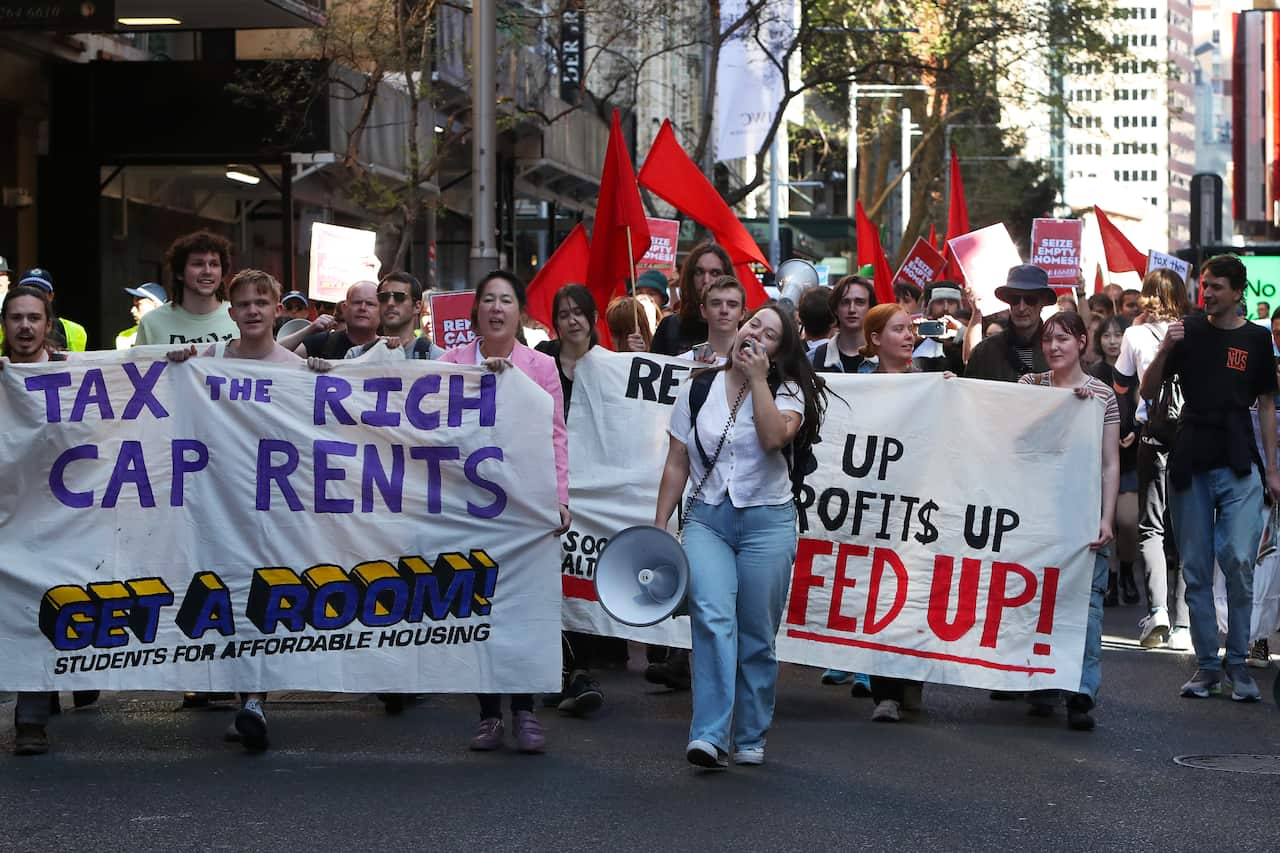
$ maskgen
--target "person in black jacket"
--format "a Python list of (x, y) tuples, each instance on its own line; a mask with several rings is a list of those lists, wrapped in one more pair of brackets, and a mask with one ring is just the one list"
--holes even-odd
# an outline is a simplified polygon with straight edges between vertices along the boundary
[(695, 345), (707, 340), (708, 334), (707, 324), (700, 313), (702, 291), (712, 281), (732, 273), (733, 267), (727, 252), (717, 244), (705, 241), (690, 251), (682, 265), (679, 280), (680, 312), (664, 318), (659, 324), (652, 341), (650, 351), (660, 355), (677, 356), (689, 350)]

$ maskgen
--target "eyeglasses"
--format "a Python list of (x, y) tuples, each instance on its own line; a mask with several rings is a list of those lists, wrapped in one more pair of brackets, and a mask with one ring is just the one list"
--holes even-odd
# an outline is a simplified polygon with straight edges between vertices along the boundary
[(377, 294), (378, 303), (386, 304), (393, 299), (397, 303), (402, 303), (409, 299), (409, 294), (404, 292), (396, 291), (382, 291)]
[(1018, 294), (1016, 295), (1011, 295), (1006, 301), (1010, 306), (1014, 306), (1022, 304), (1036, 307), (1040, 306), (1042, 302), (1041, 297), (1037, 294)]

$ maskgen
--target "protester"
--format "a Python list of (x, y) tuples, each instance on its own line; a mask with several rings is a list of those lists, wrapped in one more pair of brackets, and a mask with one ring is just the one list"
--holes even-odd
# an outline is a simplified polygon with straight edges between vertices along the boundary
[(1110, 317), (1115, 315), (1115, 307), (1113, 302), (1104, 294), (1100, 293), (1096, 293), (1089, 296), (1086, 302), (1090, 311), (1094, 316), (1105, 317)]
[[(7, 363), (24, 364), (66, 360), (66, 354), (54, 348), (49, 339), (52, 318), (46, 294), (41, 287), (21, 284), (6, 290), (0, 310), (0, 321), (4, 334), (0, 349), (0, 369)], [(57, 700), (57, 692), (19, 692), (16, 697), (14, 754), (21, 756), (43, 754), (48, 751), (47, 723), (53, 703)]]
[(1074, 295), (1068, 292), (1062, 292), (1057, 294), (1056, 304), (1057, 310), (1060, 311), (1078, 312), (1077, 300)]
[[(538, 344), (536, 350), (555, 359), (562, 392), (564, 418), (567, 423), (572, 397), (574, 377), (579, 360), (599, 342), (596, 329), (597, 311), (591, 292), (582, 284), (566, 284), (553, 296), (552, 317), (557, 339)], [(562, 687), (559, 693), (544, 697), (544, 705), (578, 716), (583, 716), (598, 710), (604, 703), (603, 692), (591, 673), (594, 651), (605, 639), (582, 633), (565, 631), (563, 635), (563, 660)]]
[(88, 337), (85, 328), (80, 324), (59, 316), (54, 306), (56, 299), (54, 292), (53, 276), (47, 269), (33, 268), (22, 274), (18, 281), (18, 285), (34, 286), (42, 291), (48, 304), (51, 318), (51, 329), (48, 339), (55, 348), (75, 352), (82, 352), (86, 350)]
[(408, 359), (435, 359), (443, 355), (444, 350), (434, 344), (428, 335), (419, 335), (417, 328), (422, 300), (422, 287), (417, 277), (405, 272), (392, 272), (383, 278), (377, 287), (376, 297), (379, 305), (380, 333), (387, 346), (383, 348), (376, 347), (380, 339), (375, 337), (372, 341), (351, 347), (345, 354), (346, 359), (360, 358), (375, 349), (399, 354)]
[[(1274, 396), (1278, 386), (1274, 359), (1267, 333), (1238, 315), (1248, 278), (1244, 264), (1234, 255), (1220, 255), (1205, 261), (1200, 282), (1205, 316), (1190, 316), (1171, 324), (1141, 384), (1143, 398), (1154, 399), (1163, 379), (1177, 376), (1185, 399), (1180, 424), (1169, 456), (1170, 510), (1185, 578), (1192, 639), (1197, 659), (1197, 671), (1181, 690), (1183, 696), (1203, 698), (1221, 690), (1224, 673), (1234, 701), (1258, 701), (1261, 694), (1246, 665), (1253, 600), (1253, 569), (1263, 528), (1263, 494), (1280, 500)], [(1218, 633), (1213, 591), (1214, 558), (1225, 579), (1228, 602), (1225, 662), (1218, 657)], [(1248, 407), (1256, 403), (1264, 457), (1260, 461)]]
[(864, 319), (869, 309), (877, 306), (874, 287), (871, 280), (855, 275), (841, 277), (829, 294), (829, 306), (836, 319), (836, 334), (830, 341), (820, 344), (810, 352), (809, 359), (816, 371), (850, 373), (869, 372), (874, 369), (874, 365), (864, 365), (865, 359), (861, 352), (865, 339), (863, 327)]
[(614, 349), (619, 352), (648, 352), (652, 344), (653, 336), (651, 327), (638, 299), (630, 296), (618, 296), (609, 301), (605, 314), (606, 325), (609, 330)]
[[(281, 340), (283, 346), (292, 348), (298, 356), (318, 357), (328, 359), (343, 359), (348, 351), (354, 347), (369, 345), (377, 339), (380, 316), (378, 297), (378, 285), (371, 281), (359, 281), (348, 287), (341, 309), (346, 324), (340, 331), (336, 326), (335, 320), (324, 315), (318, 316), (307, 329)], [(300, 336), (302, 341), (295, 343)]]
[(1124, 317), (1131, 323), (1136, 319), (1142, 311), (1141, 304), (1141, 291), (1134, 289), (1125, 289), (1123, 292), (1119, 309), (1116, 313)]
[(163, 265), (173, 280), (173, 295), (171, 301), (149, 313), (140, 320), (135, 345), (211, 342), (230, 340), (238, 334), (235, 324), (231, 319), (225, 301), (224, 277), (229, 269), (231, 248), (228, 240), (207, 231), (199, 231), (179, 238), (168, 247)]
[(1121, 286), (1114, 284), (1106, 284), (1103, 290), (1104, 295), (1112, 301), (1113, 313), (1119, 313), (1124, 290)]
[[(288, 365), (305, 366), (314, 372), (326, 372), (332, 367), (327, 361), (317, 358), (303, 359), (277, 343), (273, 336), (274, 322), (279, 311), (282, 289), (278, 281), (268, 274), (259, 270), (247, 269), (237, 274), (228, 285), (229, 313), (240, 335), (229, 341), (219, 341), (198, 352), (195, 344), (167, 353), (171, 362), (183, 362), (194, 356), (249, 359)], [(264, 706), (267, 696), (265, 692), (240, 693), (242, 705), (226, 734), (227, 740), (239, 740), (251, 753), (264, 751), (270, 747)]]
[[(1138, 510), (1136, 461), (1137, 445), (1132, 394), (1116, 395), (1120, 414), (1119, 441), (1119, 494), (1115, 519), (1115, 539), (1104, 604), (1109, 607), (1122, 603), (1129, 605), (1137, 603), (1139, 598), (1133, 572), (1135, 560), (1136, 528)], [(1114, 315), (1100, 320), (1093, 346), (1096, 359), (1086, 371), (1112, 389), (1115, 382), (1114, 367), (1121, 351), (1124, 332), (1129, 324), (1123, 316)]]
[(710, 364), (722, 364), (727, 361), (740, 327), (745, 317), (745, 290), (735, 277), (727, 275), (715, 279), (702, 290), (700, 312), (708, 330), (707, 340), (685, 352), (678, 357)]
[(686, 257), (680, 271), (679, 282), (680, 307), (678, 313), (664, 317), (654, 334), (651, 351), (658, 354), (676, 356), (707, 339), (707, 326), (700, 313), (702, 291), (712, 281), (731, 273), (733, 266), (727, 252), (716, 243), (704, 242), (694, 247)]
[(1256, 305), (1257, 321), (1267, 321), (1262, 324), (1269, 326), (1270, 310), (1269, 302), (1264, 301), (1258, 301)]
[(671, 313), (667, 308), (669, 288), (667, 277), (658, 269), (648, 269), (639, 275), (635, 286), (634, 295), (641, 300), (641, 306), (645, 312), (651, 328), (656, 330), (662, 320)]
[[(1109, 546), (1113, 538), (1115, 512), (1119, 482), (1119, 442), (1120, 414), (1114, 393), (1108, 385), (1095, 377), (1085, 374), (1081, 366), (1081, 358), (1087, 346), (1087, 333), (1083, 319), (1075, 312), (1061, 312), (1048, 319), (1042, 330), (1042, 350), (1050, 371), (1024, 375), (1018, 381), (1025, 384), (1070, 389), (1079, 398), (1100, 401), (1099, 412), (1103, 426), (1101, 449), (1101, 516), (1097, 538), (1088, 545), (1095, 554), (1084, 649), (1084, 657), (1079, 690), (1067, 697), (1068, 725), (1073, 730), (1089, 731), (1095, 728), (1096, 723), (1091, 714), (1096, 702), (1101, 680), (1101, 651), (1103, 603), (1107, 585)], [(1037, 716), (1051, 716), (1054, 710), (1047, 692), (1031, 694), (1030, 714)]]
[(1280, 314), (1271, 319), (1270, 323), (1270, 327), (1273, 344), (1273, 353), (1280, 359)]
[[(875, 360), (875, 373), (901, 374), (922, 372), (913, 364), (912, 357), (915, 346), (914, 325), (911, 318), (899, 304), (876, 305), (867, 313), (864, 324), (866, 340), (862, 348), (863, 357)], [(874, 675), (870, 675), (870, 691), (874, 706), (871, 719), (878, 722), (899, 722), (909, 691), (915, 698), (922, 686), (917, 681)]]
[[(547, 355), (528, 348), (518, 340), (521, 313), (526, 309), (525, 285), (513, 274), (499, 270), (488, 274), (477, 284), (471, 314), (472, 327), (478, 337), (470, 343), (447, 351), (441, 358), (442, 362), (469, 365), (481, 364), (495, 373), (513, 367), (526, 374), (550, 394), (553, 400), (553, 432), (560, 525), (554, 532), (558, 536), (568, 530), (571, 520), (568, 505), (568, 455), (562, 392), (555, 361)], [(539, 753), (545, 750), (546, 738), (534, 712), (532, 695), (527, 694), (511, 695), (510, 702), (517, 748), (524, 753)], [(469, 745), (472, 750), (489, 751), (500, 748), (504, 741), (500, 694), (479, 694), (480, 724)]]
[[(1033, 265), (1025, 264), (1010, 268), (1006, 284), (995, 291), (996, 298), (1009, 305), (1009, 328), (985, 339), (973, 346), (966, 368), (966, 377), (1011, 382), (1028, 373), (1048, 370), (1041, 346), (1041, 308), (1055, 303), (1056, 293), (1048, 284), (1048, 277), (1044, 270)], [(981, 328), (982, 318), (975, 301), (973, 308), (973, 325)]]
[(135, 288), (124, 288), (124, 292), (132, 297), (131, 316), (134, 322), (133, 326), (119, 333), (116, 337), (116, 350), (129, 349), (134, 343), (141, 318), (155, 309), (164, 305), (168, 298), (167, 293), (161, 284), (149, 282), (140, 285)]
[(896, 303), (911, 316), (920, 314), (920, 301), (924, 290), (918, 285), (908, 282), (901, 282), (893, 286)]
[(7, 293), (10, 285), (10, 277), (11, 269), (7, 258), (0, 256), (0, 299)]
[[(1138, 543), (1142, 572), (1146, 586), (1148, 613), (1139, 623), (1139, 645), (1144, 648), (1168, 647), (1179, 652), (1191, 650), (1190, 621), (1186, 600), (1186, 586), (1171, 525), (1169, 506), (1168, 460), (1172, 434), (1182, 402), (1181, 389), (1169, 382), (1159, 424), (1149, 425), (1149, 411), (1154, 400), (1139, 394), (1133, 419), (1138, 433), (1135, 458), (1139, 504)], [(1141, 385), (1171, 324), (1179, 321), (1190, 309), (1183, 280), (1174, 271), (1160, 267), (1145, 274), (1141, 289), (1142, 323), (1126, 328), (1113, 373), (1113, 387), (1122, 399)]]
[(830, 291), (824, 287), (813, 287), (803, 293), (797, 306), (797, 315), (803, 338), (810, 352), (831, 337), (836, 323), (834, 313), (830, 306)]
[(293, 319), (309, 319), (310, 311), (310, 303), (306, 296), (300, 291), (294, 290), (285, 294), (281, 302), (282, 308), (281, 314), (284, 322)]
[[(955, 316), (961, 312), (962, 294), (958, 286), (952, 281), (941, 281), (930, 285), (925, 291), (925, 320), (943, 323), (943, 331), (941, 335), (922, 336), (913, 354), (913, 363), (925, 372), (938, 372), (949, 371), (956, 374), (964, 373), (962, 346), (966, 325)], [(917, 324), (917, 333), (922, 328)]]
[(824, 385), (805, 358), (805, 349), (791, 318), (772, 304), (758, 309), (737, 334), (728, 363), (682, 384), (671, 418), (669, 449), (661, 478), (654, 524), (664, 529), (689, 483), (693, 485), (682, 518), (685, 550), (693, 567), (688, 592), (693, 658), (693, 717), (685, 757), (696, 766), (713, 769), (727, 766), (730, 749), (736, 764), (756, 765), (764, 763), (765, 737), (772, 719), (777, 671), (774, 643), (781, 620), (797, 540), (795, 507), (785, 447), (793, 447), (793, 458), (806, 451), (819, 431), (825, 402)]

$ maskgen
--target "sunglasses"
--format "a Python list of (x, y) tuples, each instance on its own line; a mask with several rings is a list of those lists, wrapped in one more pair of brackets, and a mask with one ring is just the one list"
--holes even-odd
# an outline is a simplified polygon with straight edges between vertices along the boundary
[(1042, 298), (1037, 294), (1020, 294), (1018, 295), (1012, 295), (1005, 301), (1011, 306), (1022, 304), (1038, 307), (1042, 304)]
[(402, 303), (409, 299), (409, 294), (404, 292), (394, 291), (384, 291), (377, 294), (378, 302), (384, 304), (389, 302), (394, 298), (395, 303)]

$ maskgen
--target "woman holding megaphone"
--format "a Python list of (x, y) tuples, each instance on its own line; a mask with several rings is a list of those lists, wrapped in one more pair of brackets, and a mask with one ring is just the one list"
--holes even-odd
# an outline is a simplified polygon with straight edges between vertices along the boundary
[(688, 602), (691, 622), (693, 715), (686, 755), (691, 764), (709, 769), (726, 768), (731, 747), (734, 763), (756, 765), (764, 762), (765, 737), (772, 720), (777, 672), (774, 642), (781, 619), (797, 542), (796, 518), (787, 452), (799, 459), (817, 437), (825, 404), (824, 383), (813, 371), (793, 319), (772, 304), (758, 309), (738, 332), (727, 364), (702, 372), (683, 384), (671, 417), (669, 450), (659, 488), (655, 525), (665, 528), (688, 482), (692, 488), (681, 519), (690, 570)]

